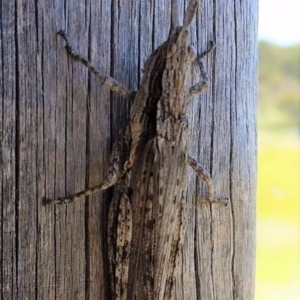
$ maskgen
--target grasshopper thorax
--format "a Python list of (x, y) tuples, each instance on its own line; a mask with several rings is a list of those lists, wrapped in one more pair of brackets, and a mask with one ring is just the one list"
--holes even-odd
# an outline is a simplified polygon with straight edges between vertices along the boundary
[(179, 144), (182, 140), (182, 134), (186, 132), (187, 124), (185, 116), (188, 103), (188, 99), (189, 89), (191, 85), (191, 67), (192, 63), (195, 59), (196, 55), (194, 48), (190, 44), (190, 37), (189, 30), (182, 26), (178, 26), (173, 34), (172, 33), (166, 43), (161, 47), (165, 47), (162, 52), (165, 57), (165, 67), (162, 73), (162, 83), (161, 96), (157, 105), (157, 118), (156, 129), (159, 136), (167, 140), (173, 145)]

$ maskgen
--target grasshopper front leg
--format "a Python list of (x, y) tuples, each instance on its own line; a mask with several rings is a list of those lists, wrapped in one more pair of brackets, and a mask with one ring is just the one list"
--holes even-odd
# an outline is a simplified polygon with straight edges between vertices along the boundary
[(208, 88), (208, 81), (209, 83), (208, 77), (203, 65), (202, 58), (210, 53), (215, 47), (215, 46), (214, 42), (211, 41), (207, 49), (202, 53), (197, 55), (197, 61), (200, 71), (200, 73), (202, 80), (190, 88), (188, 95), (189, 98), (199, 94), (207, 90)]
[(88, 68), (94, 75), (100, 79), (101, 84), (108, 88), (112, 91), (122, 96), (128, 97), (132, 97), (134, 96), (136, 92), (134, 91), (129, 90), (124, 87), (114, 79), (108, 76), (104, 75), (85, 58), (75, 50), (72, 46), (66, 33), (62, 30), (57, 33), (58, 34), (65, 40), (66, 44), (66, 48), (69, 54), (76, 60), (80, 62)]

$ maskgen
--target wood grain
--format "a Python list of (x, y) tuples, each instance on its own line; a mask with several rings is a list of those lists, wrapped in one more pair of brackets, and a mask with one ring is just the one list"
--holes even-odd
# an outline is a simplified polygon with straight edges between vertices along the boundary
[[(121, 1), (95, 0), (81, 1), (18, 0), (1, 2), (0, 13), (0, 113), (1, 153), (0, 157), (1, 219), (1, 299), (109, 299), (109, 281), (105, 241), (106, 237), (107, 214), (110, 192), (93, 196), (87, 201), (80, 201), (65, 207), (41, 206), (42, 196), (57, 197), (79, 191), (100, 181), (106, 169), (111, 145), (118, 131), (127, 121), (130, 102), (110, 93), (82, 66), (69, 58), (56, 32), (61, 29), (66, 29), (77, 49), (103, 70), (129, 88), (137, 88), (145, 58), (168, 36), (170, 21), (170, 1), (161, 0), (149, 1), (125, 0)], [(205, 191), (190, 169), (188, 196), (190, 208), (189, 220), (181, 260), (181, 275), (176, 287), (176, 299), (202, 299), (254, 299), (256, 146), (257, 42), (257, 1), (203, 1), (197, 19), (192, 24), (192, 43), (199, 52), (205, 49), (208, 41), (215, 40), (217, 47), (214, 55), (210, 55), (205, 63), (211, 83), (209, 90), (190, 103), (190, 152), (193, 157), (210, 171), (215, 182), (217, 194), (231, 195), (231, 203), (226, 209), (207, 205), (200, 202)], [(181, 19), (186, 4), (183, 0), (178, 7)]]

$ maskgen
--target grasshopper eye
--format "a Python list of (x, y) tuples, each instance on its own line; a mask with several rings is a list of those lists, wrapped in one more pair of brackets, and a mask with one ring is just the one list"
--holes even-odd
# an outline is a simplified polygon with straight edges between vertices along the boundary
[(191, 60), (194, 60), (196, 56), (196, 52), (193, 46), (189, 45), (188, 48), (188, 53), (190, 57)]
[(175, 53), (177, 49), (177, 46), (174, 44), (170, 44), (172, 45), (169, 45), (166, 51), (166, 58), (168, 58), (172, 57)]

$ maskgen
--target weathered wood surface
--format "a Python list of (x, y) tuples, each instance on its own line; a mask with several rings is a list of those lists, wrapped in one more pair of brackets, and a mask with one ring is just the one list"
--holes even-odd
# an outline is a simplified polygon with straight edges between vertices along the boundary
[[(89, 201), (80, 201), (68, 206), (42, 206), (40, 198), (62, 196), (79, 191), (100, 181), (106, 168), (112, 142), (117, 132), (126, 123), (130, 102), (111, 94), (82, 66), (68, 58), (63, 42), (55, 33), (60, 29), (66, 29), (78, 49), (103, 70), (130, 88), (137, 88), (144, 61), (153, 49), (167, 38), (170, 20), (170, 1), (163, 0), (147, 1), (127, 0), (119, 1), (21, 0), (11, 1), (5, 0), (0, 3), (0, 97), (1, 169), (0, 176), (1, 198), (0, 206), (1, 234), (1, 299), (110, 299), (105, 239), (108, 207), (111, 192), (91, 196)], [(217, 195), (231, 195), (231, 204), (226, 208), (201, 204), (201, 195), (205, 192), (202, 185), (191, 171), (189, 191), (190, 215), (181, 262), (180, 278), (176, 292), (178, 300), (205, 299), (253, 299), (254, 287), (256, 151), (256, 102), (257, 46), (256, 42), (257, 20), (257, 1), (203, 1), (201, 11), (192, 25), (193, 43), (199, 51), (204, 50), (209, 40), (214, 40), (217, 45), (215, 53), (207, 58), (206, 65), (211, 83), (209, 91), (190, 103), (191, 154), (210, 171), (215, 182)]]

